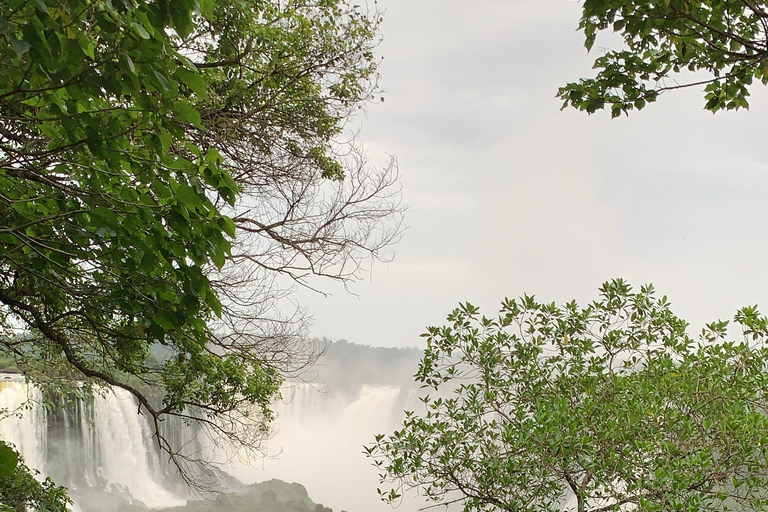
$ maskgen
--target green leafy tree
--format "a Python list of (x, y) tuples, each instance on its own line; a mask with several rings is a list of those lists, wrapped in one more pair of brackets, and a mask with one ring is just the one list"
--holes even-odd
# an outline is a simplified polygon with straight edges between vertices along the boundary
[(35, 478), (37, 472), (28, 468), (16, 451), (5, 442), (0, 441), (0, 512), (64, 512), (68, 510), (67, 505), (71, 504), (65, 488), (54, 485), (49, 478), (41, 482)]
[(210, 430), (210, 436), (257, 449), (271, 418), (270, 408), (283, 378), (311, 363), (316, 354), (307, 339), (303, 311), (284, 300), (296, 284), (317, 288), (316, 277), (347, 282), (358, 277), (365, 257), (379, 258), (401, 230), (396, 166), (370, 167), (354, 144), (340, 139), (346, 122), (375, 92), (378, 15), (341, 0), (306, 0), (6, 0), (0, 6), (0, 230), (0, 351), (38, 383), (56, 385), (68, 381), (121, 387), (131, 392), (155, 427), (160, 445), (180, 467), (187, 455), (168, 442), (158, 425), (171, 414)]
[(440, 394), (423, 399), (425, 413), (407, 412), (402, 428), (389, 436), (379, 436), (366, 450), (390, 487), (379, 491), (386, 501), (398, 500), (405, 489), (416, 487), (434, 502), (461, 502), (465, 511), (647, 511), (764, 510), (768, 508), (768, 377), (766, 373), (768, 322), (754, 307), (743, 308), (734, 318), (741, 341), (726, 341), (726, 322), (713, 322), (703, 331), (701, 341), (695, 343), (686, 333), (687, 323), (671, 313), (666, 297), (658, 298), (650, 285), (635, 293), (625, 281), (617, 280), (602, 285), (600, 299), (583, 309), (573, 301), (562, 306), (537, 302), (532, 296), (503, 301), (498, 318), (484, 318), (473, 305), (463, 304), (448, 317), (449, 325), (427, 329), (427, 348), (415, 378)]
[(595, 61), (596, 77), (568, 84), (559, 90), (558, 96), (564, 100), (564, 107), (569, 106), (592, 113), (601, 109), (610, 108), (612, 116), (616, 117), (633, 109), (642, 109), (664, 92), (685, 87), (704, 86), (706, 109), (713, 111), (748, 108), (749, 86), (755, 81), (768, 84), (768, 3), (762, 0), (662, 0), (585, 0), (579, 28), (584, 32), (586, 49), (591, 51), (599, 33), (611, 30), (621, 35), (625, 46), (619, 50), (606, 50)]

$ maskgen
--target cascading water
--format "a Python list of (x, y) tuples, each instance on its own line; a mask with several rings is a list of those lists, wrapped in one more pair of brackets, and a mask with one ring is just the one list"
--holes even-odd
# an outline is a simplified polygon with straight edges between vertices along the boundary
[[(332, 388), (326, 385), (312, 384), (289, 384), (283, 387), (283, 400), (275, 405), (277, 434), (266, 446), (274, 455), (255, 465), (233, 464), (228, 471), (245, 483), (275, 478), (283, 480), (301, 482), (315, 500), (336, 510), (391, 512), (391, 507), (380, 501), (376, 489), (379, 485), (377, 471), (363, 454), (363, 446), (372, 442), (374, 434), (392, 431), (403, 418), (403, 410), (417, 408), (417, 388), (392, 385), (363, 385)], [(403, 503), (399, 510), (409, 512), (423, 505), (422, 501), (415, 502), (412, 497)]]
[(47, 440), (47, 421), (44, 407), (40, 407), (42, 397), (39, 391), (33, 387), (28, 387), (23, 378), (9, 375), (0, 377), (0, 413), (6, 411), (7, 418), (0, 422), (0, 438), (14, 444), (28, 466), (43, 472), (45, 471), (45, 456)]
[(187, 500), (172, 491), (166, 468), (162, 464), (148, 424), (138, 413), (137, 403), (126, 391), (117, 389), (94, 395), (88, 399), (73, 399), (63, 402), (48, 415), (43, 406), (41, 392), (35, 387), (27, 384), (20, 376), (0, 375), (0, 412), (5, 411), (5, 417), (0, 423), (0, 438), (14, 444), (28, 466), (37, 470), (44, 476), (49, 476), (58, 484), (67, 486), (75, 498), (81, 493), (94, 489), (122, 496), (128, 502), (140, 502), (151, 508), (157, 508), (183, 505)]
[[(272, 456), (246, 464), (237, 460), (223, 468), (246, 484), (275, 478), (303, 483), (314, 500), (339, 511), (389, 512), (391, 508), (378, 500), (378, 473), (362, 453), (363, 445), (370, 444), (375, 434), (388, 432), (397, 427), (403, 417), (403, 409), (419, 409), (417, 387), (390, 384), (406, 379), (382, 375), (379, 368), (405, 366), (401, 361), (382, 361), (376, 356), (368, 366), (359, 359), (330, 364), (318, 377), (332, 383), (288, 383), (282, 390), (283, 400), (273, 406), (278, 418), (275, 424), (276, 436), (267, 442), (266, 449)], [(30, 407), (19, 416), (8, 417), (0, 422), (0, 438), (16, 445), (29, 466), (67, 487), (85, 512), (119, 510), (121, 505), (108, 506), (92, 493), (106, 491), (126, 502), (142, 503), (153, 509), (182, 505), (187, 497), (164, 458), (160, 456), (149, 426), (132, 397), (121, 389), (79, 399), (59, 397), (60, 403), (48, 412), (41, 404), (41, 393), (33, 386), (28, 386), (21, 376), (0, 375), (0, 410), (15, 411), (31, 398)], [(178, 447), (196, 437), (183, 424), (166, 421), (162, 433)], [(425, 504), (412, 498), (405, 500), (399, 510), (410, 512)], [(340, 346), (349, 353), (358, 349), (350, 344)], [(366, 375), (374, 384), (358, 383)], [(206, 446), (198, 445), (195, 449), (205, 451)]]
[(126, 390), (114, 389), (103, 396), (96, 396), (94, 400), (94, 428), (98, 441), (96, 448), (101, 465), (97, 474), (106, 485), (107, 490), (121, 493), (140, 500), (151, 508), (165, 507), (184, 504), (186, 500), (175, 495), (161, 484), (167, 478), (157, 452), (153, 445), (152, 433), (148, 424), (137, 412), (138, 408), (135, 401)]

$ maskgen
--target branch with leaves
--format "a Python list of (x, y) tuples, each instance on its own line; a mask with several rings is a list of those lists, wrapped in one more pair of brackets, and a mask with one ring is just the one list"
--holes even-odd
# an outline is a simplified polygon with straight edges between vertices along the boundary
[(387, 248), (399, 238), (403, 225), (396, 163), (379, 168), (368, 165), (353, 142), (342, 138), (346, 124), (377, 92), (376, 78), (379, 14), (341, 0), (277, 2), (258, 0), (101, 1), (10, 0), (0, 6), (0, 111), (0, 352), (13, 357), (18, 367), (38, 384), (58, 386), (67, 382), (120, 387), (133, 395), (155, 428), (159, 445), (177, 462), (184, 457), (162, 434), (161, 421), (174, 415), (212, 432), (210, 437), (258, 451), (271, 418), (270, 405), (278, 396), (283, 378), (300, 374), (323, 350), (308, 340), (306, 314), (289, 299), (295, 284), (321, 289), (324, 281), (350, 282), (361, 277), (364, 261), (387, 258)]
[(497, 318), (482, 317), (476, 307), (465, 303), (449, 315), (447, 326), (427, 328), (427, 347), (415, 379), (434, 393), (423, 398), (423, 412), (408, 412), (401, 428), (388, 436), (380, 435), (365, 449), (387, 487), (379, 491), (386, 502), (398, 501), (407, 489), (414, 488), (436, 503), (460, 502), (464, 511), (574, 512), (701, 510), (766, 510), (768, 506), (768, 378), (764, 372), (768, 349), (768, 321), (753, 307), (743, 308), (734, 319), (742, 339), (729, 342), (726, 321), (709, 324), (698, 344), (686, 334), (687, 324), (671, 312), (666, 297), (658, 298), (650, 285), (635, 293), (622, 279), (603, 284), (600, 299), (583, 308), (573, 301), (562, 306), (539, 302), (532, 296), (504, 300)]
[(756, 81), (768, 84), (768, 21), (765, 1), (738, 0), (730, 1), (706, 0), (644, 0), (627, 2), (615, 0), (585, 0), (579, 27), (585, 34), (585, 46), (590, 52), (600, 32), (611, 30), (621, 35), (625, 47), (619, 50), (607, 49), (595, 60), (594, 68), (598, 70), (597, 76), (570, 83), (559, 89), (557, 96), (564, 100), (563, 108), (570, 106), (591, 113), (610, 107), (612, 118), (642, 108), (666, 92), (682, 88), (704, 86), (705, 108), (713, 112), (749, 107), (749, 87)]

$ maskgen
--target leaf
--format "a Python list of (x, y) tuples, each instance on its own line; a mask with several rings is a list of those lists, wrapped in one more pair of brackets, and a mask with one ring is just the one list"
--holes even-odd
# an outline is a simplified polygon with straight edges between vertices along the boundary
[(207, 99), (208, 95), (207, 96), (206, 81), (198, 72), (191, 71), (185, 68), (179, 67), (176, 72), (181, 82), (183, 83), (198, 95), (201, 99)]
[(153, 72), (163, 90), (168, 91), (172, 88), (167, 78), (161, 73), (154, 69), (153, 68)]
[(210, 21), (214, 21), (215, 17), (214, 12), (214, 0), (199, 0), (199, 8), (200, 12), (204, 17)]
[(159, 138), (164, 152), (167, 152), (173, 144), (173, 138), (169, 132), (164, 128), (160, 127), (157, 132)]
[(136, 74), (136, 70), (135, 65), (130, 55), (126, 55), (126, 60), (128, 67), (131, 72), (131, 73)]
[(142, 25), (136, 22), (131, 22), (130, 25), (135, 31), (142, 39), (150, 39), (151, 37), (150, 35)]
[(224, 231), (227, 235), (234, 239), (236, 235), (236, 226), (234, 222), (230, 217), (223, 216), (219, 219), (219, 223)]
[(201, 208), (205, 205), (199, 195), (195, 192), (193, 188), (186, 184), (180, 184), (176, 190), (176, 198), (183, 204), (188, 207), (197, 208)]
[(172, 111), (178, 120), (191, 124), (200, 129), (204, 130), (199, 112), (188, 103), (185, 101), (177, 101), (172, 106)]
[(0, 34), (12, 34), (14, 31), (14, 26), (6, 19), (1, 16), (0, 17)]
[(170, 1), (169, 5), (171, 17), (175, 28), (177, 32), (182, 38), (186, 38), (190, 33), (193, 27), (190, 14), (190, 11), (185, 2), (178, 0)]
[(19, 58), (20, 58), (30, 50), (30, 44), (23, 40), (19, 40), (12, 36), (8, 36), (7, 38), (10, 44)]
[(97, 217), (112, 224), (116, 224), (118, 221), (116, 214), (110, 209), (103, 206), (99, 206), (89, 211), (92, 215)]
[(0, 478), (7, 478), (12, 476), (16, 469), (19, 459), (19, 454), (12, 448), (4, 442), (0, 441)]
[[(206, 304), (213, 310), (217, 317), (221, 317), (222, 305), (214, 291), (211, 290), (206, 292), (205, 299)], [(221, 266), (218, 267), (220, 270)]]
[(40, 10), (47, 14), (50, 14), (49, 11), (48, 7), (45, 2), (44, 0), (35, 0), (35, 2)]
[(218, 269), (221, 270), (226, 260), (226, 256), (223, 251), (222, 251), (217, 248), (214, 249), (209, 252), (211, 259)]
[(78, 41), (85, 55), (93, 59), (95, 58), (94, 51), (94, 45), (92, 41), (90, 41), (86, 35), (81, 33), (79, 37), (78, 36)]

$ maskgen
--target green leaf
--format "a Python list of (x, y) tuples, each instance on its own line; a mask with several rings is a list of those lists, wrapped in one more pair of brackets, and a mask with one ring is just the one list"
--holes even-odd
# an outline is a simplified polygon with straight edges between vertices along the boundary
[(181, 82), (188, 86), (193, 91), (202, 99), (207, 99), (208, 96), (206, 86), (206, 81), (200, 73), (179, 67), (176, 72)]
[(11, 34), (15, 31), (14, 26), (6, 19), (1, 16), (0, 17), (0, 34), (5, 34), (3, 35)]
[(161, 88), (165, 91), (170, 91), (171, 87), (170, 83), (166, 77), (165, 75), (154, 69), (153, 68), (153, 73), (154, 75), (157, 79), (160, 84)]
[(199, 6), (200, 12), (207, 20), (211, 21), (215, 20), (214, 10), (215, 4), (215, 0), (199, 0)]
[(211, 259), (220, 271), (223, 267), (226, 260), (226, 256), (222, 250), (215, 248), (209, 252)]
[(110, 209), (103, 206), (99, 206), (89, 211), (91, 214), (104, 220), (112, 224), (116, 224), (118, 221), (117, 215)]
[(234, 239), (236, 235), (236, 226), (234, 222), (230, 217), (223, 216), (219, 219), (219, 223), (224, 231), (230, 238)]
[(40, 10), (47, 14), (49, 14), (48, 6), (46, 4), (44, 0), (35, 0), (36, 5), (37, 5)]
[(168, 151), (171, 147), (174, 141), (170, 133), (165, 128), (161, 128), (156, 132), (161, 142), (164, 151)]
[(221, 317), (222, 309), (222, 305), (217, 296), (215, 292), (211, 291), (206, 293), (205, 300), (206, 304), (213, 310), (217, 317)]
[(135, 65), (131, 57), (131, 56), (126, 54), (126, 62), (131, 73), (136, 74), (136, 70)]
[(182, 38), (187, 38), (193, 27), (190, 15), (190, 10), (184, 1), (180, 0), (176, 0), (169, 3), (169, 7), (174, 26), (177, 32)]
[(191, 124), (200, 129), (204, 129), (201, 122), (201, 118), (199, 112), (186, 101), (177, 101), (172, 106), (172, 111), (178, 120)]
[(12, 476), (16, 469), (19, 459), (19, 454), (7, 444), (1, 441), (0, 442), (0, 478), (8, 478)]
[(135, 22), (131, 22), (130, 25), (139, 36), (143, 39), (150, 39), (151, 37), (150, 35), (143, 26), (139, 23)]
[(94, 43), (88, 39), (86, 35), (81, 33), (78, 38), (78, 42), (79, 42), (82, 49), (86, 56), (91, 57), (89, 58), (94, 59)]
[(15, 36), (9, 35), (5, 37), (7, 38), (11, 46), (19, 58), (20, 58), (29, 51), (30, 47), (31, 47), (29, 43), (23, 40), (18, 40)]
[(176, 190), (175, 196), (181, 203), (190, 208), (197, 209), (202, 209), (204, 205), (203, 201), (199, 195), (195, 192), (193, 188), (186, 184), (180, 184)]

